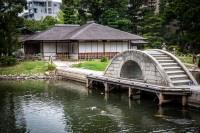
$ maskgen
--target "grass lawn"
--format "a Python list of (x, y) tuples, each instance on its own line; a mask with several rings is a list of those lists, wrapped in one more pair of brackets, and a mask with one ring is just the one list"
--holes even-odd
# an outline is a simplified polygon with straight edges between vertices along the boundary
[(44, 74), (45, 70), (47, 70), (47, 65), (44, 65), (48, 63), (47, 62), (41, 61), (29, 61), (27, 62), (21, 62), (15, 65), (11, 66), (0, 66), (0, 75), (7, 75), (12, 74), (10, 75), (20, 74), (24, 74), (28, 75), (39, 74), (39, 73)]
[(181, 56), (177, 57), (182, 61), (180, 62), (186, 63), (193, 64), (192, 59), (192, 57), (179, 57)]
[(87, 61), (89, 62), (80, 63), (73, 66), (73, 67), (78, 68), (88, 69), (93, 70), (100, 71), (104, 71), (109, 62), (110, 61), (106, 62), (94, 61)]
[[(93, 61), (90, 61), (86, 62), (74, 65), (73, 67), (78, 68), (88, 69), (92, 70), (103, 71), (105, 70), (107, 65), (108, 65), (109, 61), (107, 62)], [(193, 64), (192, 61), (192, 57), (178, 57), (181, 61), (182, 63), (186, 63)], [(188, 65), (188, 67), (186, 64), (186, 67), (190, 68), (192, 66)]]
[[(41, 61), (30, 61), (26, 62), (21, 62), (13, 66), (0, 66), (0, 75), (7, 75), (24, 74), (28, 75), (39, 74), (44, 74), (45, 70), (47, 70), (47, 62)], [(93, 70), (100, 71), (104, 71), (109, 62), (91, 61), (87, 61), (89, 62), (86, 62), (74, 65), (73, 67), (76, 68), (80, 68)], [(192, 64), (192, 57), (178, 57), (183, 63), (187, 63)], [(192, 67), (190, 66), (186, 66), (187, 68)]]

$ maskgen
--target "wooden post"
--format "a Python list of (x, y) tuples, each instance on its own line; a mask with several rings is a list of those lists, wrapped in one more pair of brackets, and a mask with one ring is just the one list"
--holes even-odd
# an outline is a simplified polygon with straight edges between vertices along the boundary
[(105, 93), (105, 97), (104, 97), (107, 102), (109, 98), (109, 93)]
[(86, 79), (86, 86), (88, 90), (89, 83), (89, 79)]
[(109, 92), (109, 87), (107, 83), (105, 82), (104, 81), (105, 91), (105, 92)]
[(186, 106), (187, 102), (187, 97), (186, 96), (182, 96), (182, 106)]
[(129, 99), (129, 109), (131, 109), (131, 107), (132, 103), (130, 97)]
[(128, 95), (130, 99), (132, 96), (132, 91), (130, 86), (129, 88), (129, 94)]
[(162, 107), (160, 105), (159, 107), (158, 114), (160, 115), (164, 115), (164, 111)]
[(164, 101), (164, 97), (162, 93), (159, 93), (159, 98), (158, 96), (159, 100), (159, 105), (162, 105), (163, 101)]

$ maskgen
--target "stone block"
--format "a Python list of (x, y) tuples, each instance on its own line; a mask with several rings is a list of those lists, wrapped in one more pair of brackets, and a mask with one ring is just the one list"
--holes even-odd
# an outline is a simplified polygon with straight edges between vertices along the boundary
[(123, 60), (123, 57), (121, 56), (116, 59), (120, 61)]
[(112, 70), (116, 71), (120, 71), (119, 68), (120, 67), (116, 67)]
[(161, 74), (158, 72), (156, 72), (156, 76), (160, 76), (161, 78)]
[(113, 75), (117, 75), (118, 73), (118, 71), (111, 71), (112, 76)]
[(120, 64), (114, 64), (114, 67), (118, 67), (119, 69)]
[(109, 67), (108, 70), (110, 71), (114, 70), (114, 67)]
[(145, 75), (150, 75), (151, 73), (151, 71), (145, 71)]

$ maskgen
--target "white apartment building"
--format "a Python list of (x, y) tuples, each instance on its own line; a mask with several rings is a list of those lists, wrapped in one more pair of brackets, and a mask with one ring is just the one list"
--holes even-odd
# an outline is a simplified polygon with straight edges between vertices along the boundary
[(57, 18), (57, 13), (59, 12), (60, 8), (59, 8), (61, 4), (61, 0), (27, 0), (28, 5), (28, 9), (25, 13), (24, 11), (23, 17), (27, 19), (32, 19), (39, 20), (43, 17), (44, 18), (47, 16), (51, 16)]

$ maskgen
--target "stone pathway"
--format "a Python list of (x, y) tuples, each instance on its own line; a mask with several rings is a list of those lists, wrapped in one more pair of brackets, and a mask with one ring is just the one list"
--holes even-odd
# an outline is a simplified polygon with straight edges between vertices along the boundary
[(103, 71), (98, 71), (85, 69), (77, 68), (71, 68), (71, 66), (73, 66), (75, 64), (82, 63), (80, 62), (76, 62), (62, 61), (54, 61), (52, 62), (56, 65), (56, 69), (59, 70), (72, 73), (76, 73), (76, 74), (80, 73), (82, 76), (82, 74), (87, 75), (91, 74), (98, 75), (102, 75), (103, 73)]

